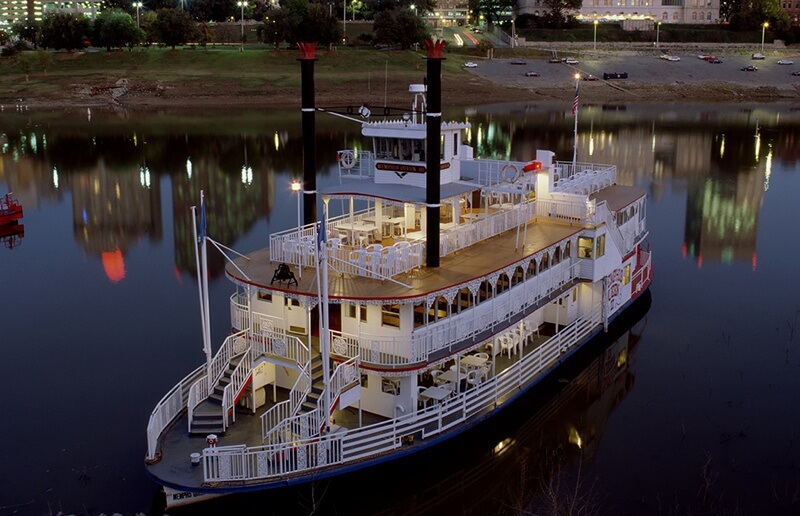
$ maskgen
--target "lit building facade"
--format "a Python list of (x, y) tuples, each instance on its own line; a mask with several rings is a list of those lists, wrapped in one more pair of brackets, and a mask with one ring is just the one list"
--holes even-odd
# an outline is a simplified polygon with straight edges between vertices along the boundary
[(17, 22), (31, 20), (41, 21), (43, 16), (50, 12), (81, 14), (94, 19), (102, 8), (102, 0), (58, 1), (23, 0), (0, 0), (0, 27), (8, 27)]
[[(586, 21), (594, 21), (650, 20), (657, 22), (683, 24), (705, 24), (716, 23), (720, 21), (719, 14), (720, 0), (584, 0), (580, 9), (573, 13), (578, 19)], [(543, 0), (519, 0), (517, 14), (523, 14), (544, 15), (549, 9)], [(797, 4), (800, 0), (790, 0)]]

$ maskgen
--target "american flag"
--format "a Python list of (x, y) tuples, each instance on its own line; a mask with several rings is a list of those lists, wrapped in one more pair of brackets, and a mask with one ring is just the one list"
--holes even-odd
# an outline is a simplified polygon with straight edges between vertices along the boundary
[(576, 81), (576, 86), (575, 95), (572, 108), (572, 113), (573, 115), (577, 115), (578, 108), (579, 104), (579, 86), (577, 82)]

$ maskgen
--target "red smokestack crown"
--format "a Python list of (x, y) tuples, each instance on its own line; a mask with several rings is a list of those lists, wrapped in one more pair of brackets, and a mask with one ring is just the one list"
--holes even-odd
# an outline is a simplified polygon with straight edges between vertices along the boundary
[(424, 41), (427, 48), (427, 58), (442, 58), (442, 51), (445, 44), (444, 39), (440, 40), (426, 39)]
[(317, 42), (310, 43), (306, 42), (302, 42), (297, 44), (301, 54), (300, 59), (315, 59), (315, 50), (317, 46)]

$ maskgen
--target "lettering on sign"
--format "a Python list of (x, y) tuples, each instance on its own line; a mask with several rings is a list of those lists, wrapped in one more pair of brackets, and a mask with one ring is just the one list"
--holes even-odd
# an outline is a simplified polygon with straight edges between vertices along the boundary
[[(426, 166), (415, 165), (379, 162), (374, 166), (379, 170), (394, 172), (401, 178), (409, 173), (420, 174), (424, 174), (426, 171)], [(440, 166), (440, 170), (444, 170), (450, 168), (450, 163), (442, 163)]]

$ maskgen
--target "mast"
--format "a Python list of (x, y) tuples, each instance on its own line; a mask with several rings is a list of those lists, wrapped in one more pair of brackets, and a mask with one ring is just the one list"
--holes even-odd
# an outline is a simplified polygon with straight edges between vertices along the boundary
[(302, 42), (298, 44), (301, 54), (299, 60), (301, 64), (301, 92), (302, 102), (301, 106), (302, 118), (303, 146), (303, 185), (304, 205), (304, 219), (303, 224), (308, 225), (316, 222), (316, 173), (315, 122), (314, 69), (316, 42)]
[(442, 50), (446, 41), (434, 38), (424, 40), (427, 48), (427, 80), (428, 86), (426, 120), (426, 139), (427, 143), (426, 158), (426, 267), (439, 267), (440, 227), (440, 178), (441, 130), (441, 76)]

